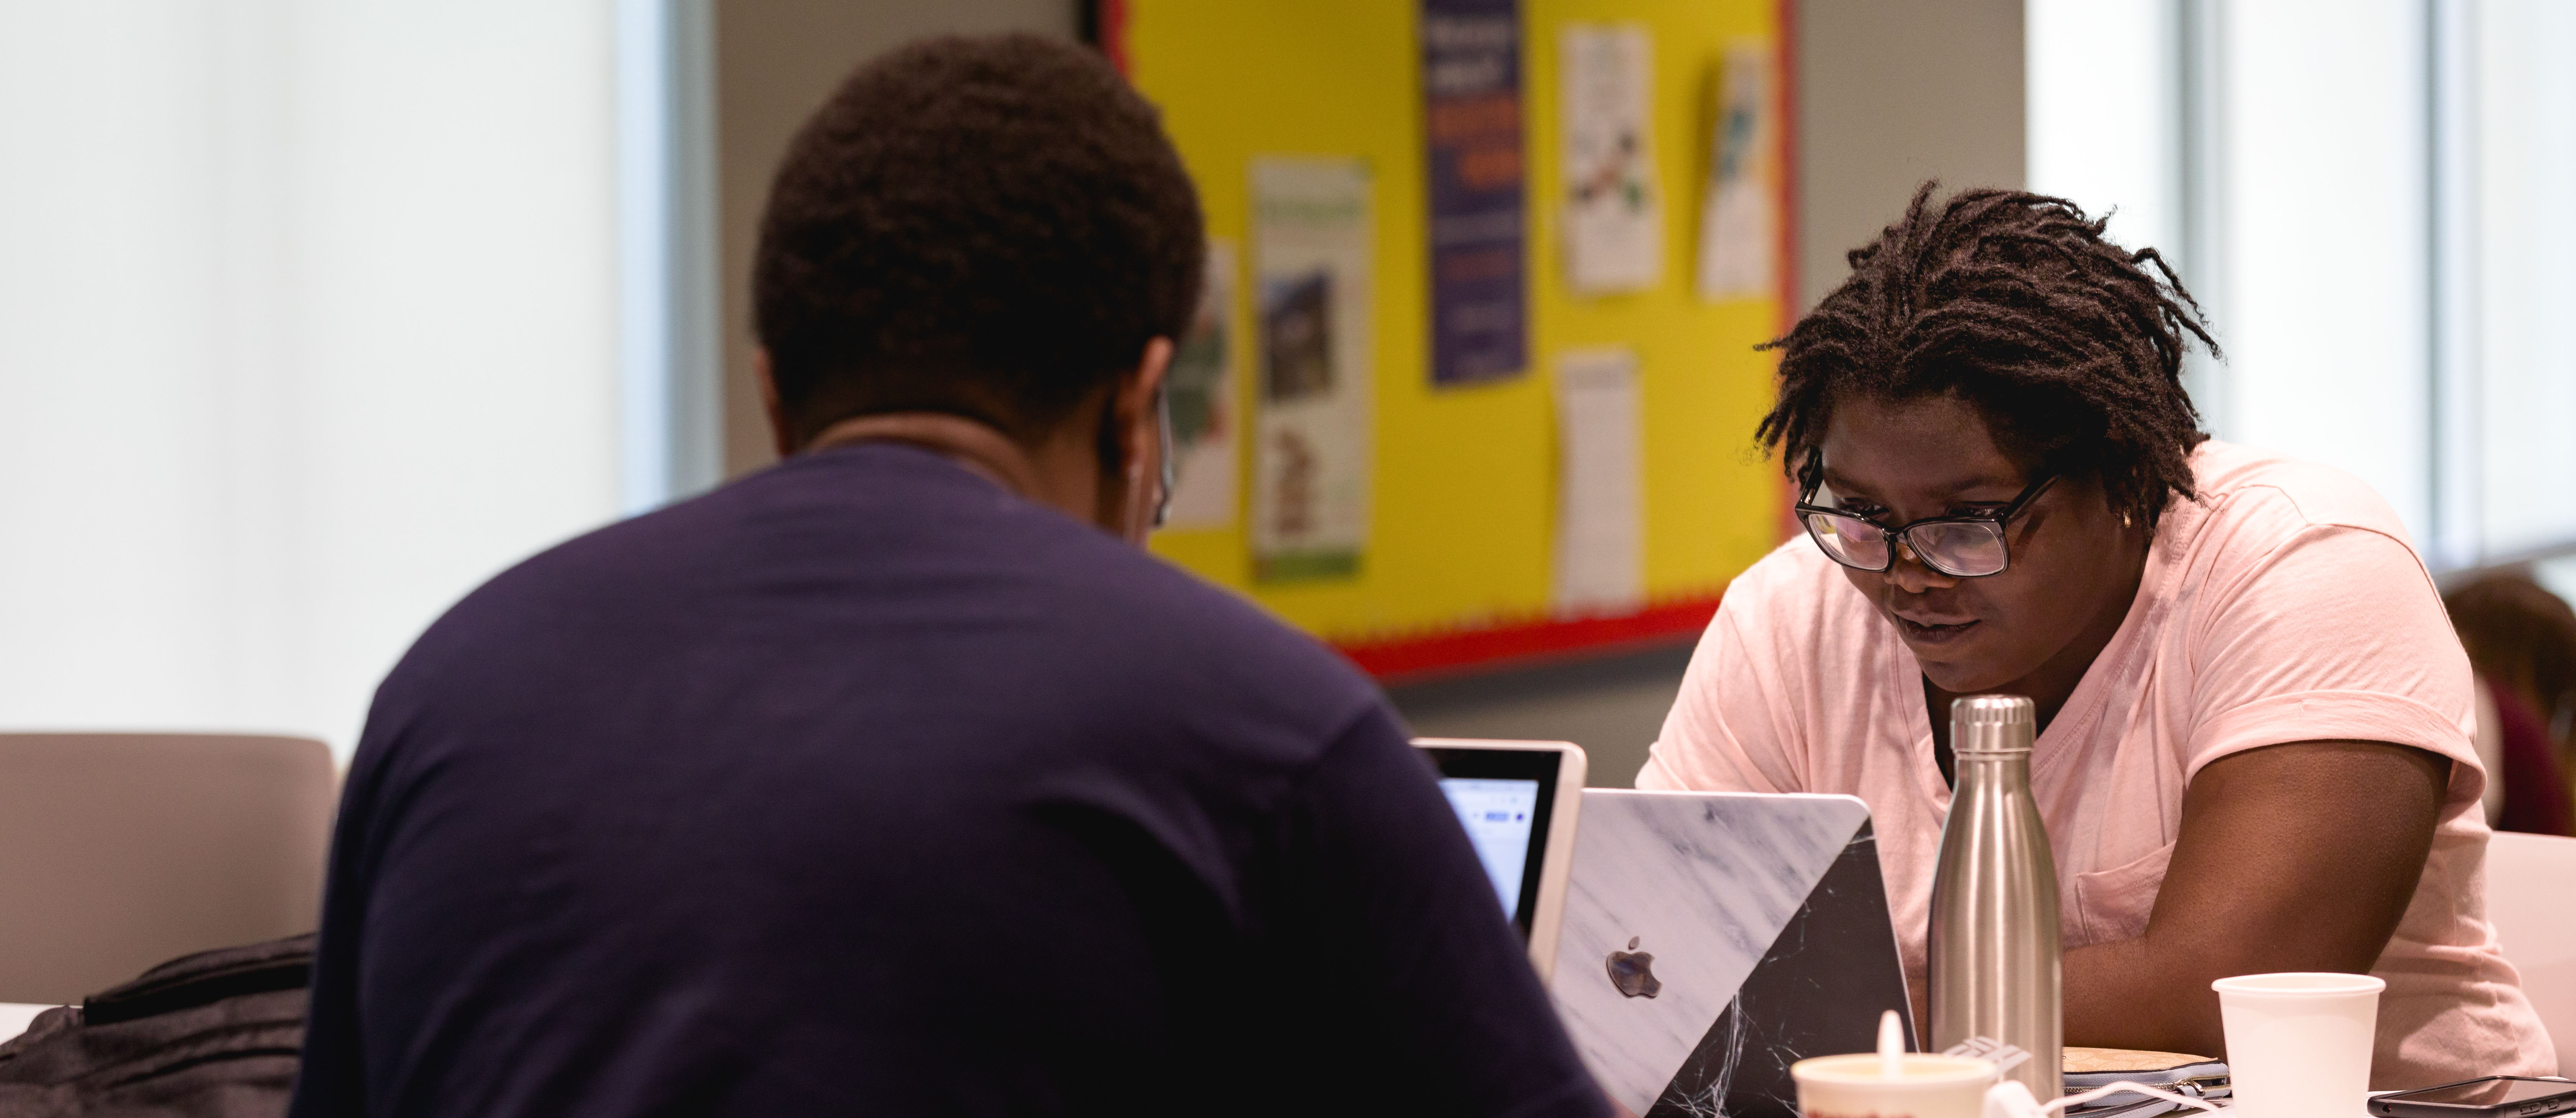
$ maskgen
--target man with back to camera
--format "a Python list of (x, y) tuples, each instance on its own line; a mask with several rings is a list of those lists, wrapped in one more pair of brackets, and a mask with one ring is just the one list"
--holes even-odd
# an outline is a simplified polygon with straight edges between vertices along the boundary
[(777, 176), (754, 277), (765, 389), (783, 463), (705, 496), (568, 542), (493, 579), (428, 630), (381, 687), (349, 777), (334, 844), (297, 1115), (429, 1115), (1372, 1113), (1595, 1116), (1608, 1109), (1569, 1047), (1451, 812), (1378, 692), (1325, 650), (1139, 550), (1162, 494), (1159, 403), (1172, 343), (1194, 308), (1204, 250), (1196, 196), (1152, 109), (1090, 52), (1033, 37), (925, 41), (862, 68), (801, 131)]

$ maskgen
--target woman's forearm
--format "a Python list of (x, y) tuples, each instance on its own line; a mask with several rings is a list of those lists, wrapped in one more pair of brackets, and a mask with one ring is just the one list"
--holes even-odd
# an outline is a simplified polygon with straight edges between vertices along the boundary
[(2217, 1000), (2208, 983), (2224, 973), (2204, 979), (2178, 972), (2197, 968), (2170, 964), (2158, 966), (2146, 938), (2085, 946), (2067, 952), (2063, 958), (2065, 1042), (2071, 1045), (2149, 1050), (2222, 1057), (2224, 1045)]
[(2188, 790), (2176, 849), (2141, 938), (2079, 947), (2064, 955), (2065, 1036), (2073, 1044), (2224, 1056), (2219, 1003), (2211, 982), (2234, 975), (2287, 971), (2368, 971), (2383, 950), (2410, 900), (2425, 863), (2449, 774), (2449, 762), (2427, 751), (2381, 743), (2320, 741), (2259, 748), (2223, 758), (2206, 766)]

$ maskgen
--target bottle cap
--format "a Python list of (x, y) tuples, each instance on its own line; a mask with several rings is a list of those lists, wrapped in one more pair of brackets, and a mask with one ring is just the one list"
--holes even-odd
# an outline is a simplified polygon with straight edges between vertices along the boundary
[(2031, 750), (2035, 732), (2035, 706), (2029, 698), (2015, 695), (1987, 694), (1959, 698), (1953, 701), (1951, 745), (1955, 754), (2027, 753)]

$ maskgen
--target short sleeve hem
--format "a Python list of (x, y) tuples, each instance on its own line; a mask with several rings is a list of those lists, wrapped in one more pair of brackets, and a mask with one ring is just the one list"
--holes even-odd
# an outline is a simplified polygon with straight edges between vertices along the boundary
[(2459, 724), (2429, 705), (2408, 697), (2373, 691), (2317, 690), (2269, 696), (2231, 709), (2201, 724), (2193, 736), (2183, 777), (2187, 784), (2207, 765), (2226, 756), (2268, 746), (2317, 741), (2377, 742), (2423, 749), (2455, 762), (2443, 815), (2478, 800), (2486, 783), (2483, 770)]

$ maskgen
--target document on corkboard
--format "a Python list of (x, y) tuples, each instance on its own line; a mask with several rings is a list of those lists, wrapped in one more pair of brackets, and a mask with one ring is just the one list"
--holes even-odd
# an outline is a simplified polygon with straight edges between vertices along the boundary
[(1254, 255), (1260, 387), (1251, 529), (1256, 580), (1267, 582), (1352, 578), (1358, 574), (1366, 546), (1372, 471), (1371, 367), (1373, 241), (1370, 174), (1358, 159), (1262, 158), (1253, 162)]

